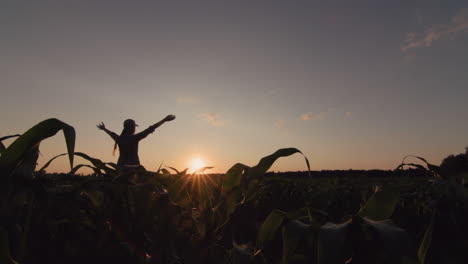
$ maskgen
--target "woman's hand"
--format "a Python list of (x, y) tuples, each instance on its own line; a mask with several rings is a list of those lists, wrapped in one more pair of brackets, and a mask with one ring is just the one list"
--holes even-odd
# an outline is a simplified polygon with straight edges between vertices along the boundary
[(177, 117), (174, 115), (170, 115), (166, 116), (164, 120), (167, 121), (171, 121), (175, 119)]
[(105, 130), (106, 128), (104, 123), (102, 122), (96, 126), (101, 130)]

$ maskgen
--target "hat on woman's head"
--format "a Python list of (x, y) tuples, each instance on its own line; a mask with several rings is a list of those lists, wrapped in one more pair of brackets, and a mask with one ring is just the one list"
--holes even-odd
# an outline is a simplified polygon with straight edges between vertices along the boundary
[(125, 120), (123, 124), (125, 128), (126, 127), (134, 127), (138, 126), (133, 119), (129, 119)]

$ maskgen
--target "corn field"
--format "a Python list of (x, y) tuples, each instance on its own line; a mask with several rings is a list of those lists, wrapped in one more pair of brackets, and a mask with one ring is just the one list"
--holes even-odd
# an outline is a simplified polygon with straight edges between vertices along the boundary
[[(234, 164), (225, 174), (206, 174), (207, 167), (193, 173), (170, 167), (161, 167), (155, 172), (140, 168), (121, 172), (116, 165), (75, 151), (75, 131), (73, 127), (57, 119), (49, 119), (39, 123), (21, 135), (14, 135), (0, 138), (0, 178), (2, 176), (0, 214), (0, 263), (204, 263), (252, 263), (383, 264), (413, 264), (468, 263), (468, 153), (448, 157), (439, 165), (430, 164), (422, 157), (406, 156), (398, 167), (384, 176), (369, 177), (365, 172), (359, 175), (337, 177), (311, 172), (308, 158), (304, 157), (304, 167), (309, 170), (299, 176), (267, 172), (277, 159), (302, 154), (297, 148), (281, 149), (260, 159), (256, 165)], [(59, 131), (63, 132), (68, 152), (56, 156), (40, 168), (35, 168), (41, 141), (56, 135)], [(47, 174), (46, 169), (55, 159), (68, 158), (71, 172), (60, 174)], [(94, 173), (87, 176), (76, 175), (82, 167), (90, 168)], [(76, 156), (87, 163), (75, 164)], [(6, 147), (3, 142), (13, 138), (13, 142)]]

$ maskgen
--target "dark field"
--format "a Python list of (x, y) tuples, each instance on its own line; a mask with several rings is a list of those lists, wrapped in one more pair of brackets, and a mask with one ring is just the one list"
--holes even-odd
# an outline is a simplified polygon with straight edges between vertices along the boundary
[[(224, 263), (243, 264), (247, 263), (388, 264), (468, 264), (468, 185), (468, 153), (447, 156), (440, 165), (429, 164), (423, 157), (409, 156), (404, 158), (401, 165), (394, 171), (336, 171), (267, 173), (277, 159), (303, 153), (295, 148), (284, 148), (260, 159), (257, 165), (251, 167), (240, 163), (235, 164), (224, 174), (205, 174), (206, 167), (192, 174), (169, 167), (160, 167), (157, 172), (147, 171), (142, 167), (118, 166), (75, 151), (75, 129), (58, 119), (46, 119), (22, 134), (0, 138), (0, 175), (3, 179), (0, 192), (0, 263), (188, 263), (213, 264)], [(54, 157), (40, 169), (36, 169), (40, 142), (54, 135), (61, 130), (64, 134), (68, 152)], [(50, 163), (63, 155), (69, 158), (71, 171), (67, 174), (49, 174), (45, 172)], [(91, 168), (94, 174), (87, 176), (75, 175), (81, 167)], [(89, 163), (74, 165), (74, 157), (79, 157)], [(18, 137), (6, 148), (1, 141)], [(310, 169), (308, 158), (304, 156), (306, 165)], [(405, 163), (410, 159), (420, 163)]]
[[(267, 173), (255, 188), (255, 196), (236, 201), (230, 213), (228, 199), (217, 189), (224, 175), (187, 175), (193, 179), (204, 177), (216, 183), (212, 187), (208, 180), (198, 182), (202, 186), (211, 186), (208, 198), (202, 195), (192, 195), (188, 206), (171, 194), (171, 186), (165, 185), (168, 179), (154, 174), (132, 181), (105, 176), (79, 176), (63, 174), (40, 174), (31, 182), (22, 182), (2, 200), (11, 202), (2, 206), (10, 213), (2, 221), (7, 230), (13, 259), (22, 259), (21, 263), (344, 263), (416, 263), (392, 259), (391, 255), (410, 255), (405, 261), (417, 260), (416, 254), (423, 242), (428, 243), (425, 263), (465, 263), (467, 255), (466, 250), (467, 220), (466, 199), (457, 194), (453, 186), (433, 180), (427, 172), (419, 170), (399, 171), (329, 171), (305, 173)], [(390, 218), (395, 222), (376, 231), (361, 223), (358, 231), (350, 229), (342, 233), (338, 227), (331, 236), (334, 241), (324, 242), (323, 226), (328, 222), (343, 223), (350, 219), (355, 223), (362, 220), (358, 214), (375, 193), (387, 194), (377, 200), (377, 217)], [(336, 256), (328, 256), (327, 249), (322, 247), (330, 247)], [(207, 198), (213, 206), (205, 204)], [(429, 229), (430, 239), (426, 238)], [(270, 214), (270, 221), (265, 221)]]

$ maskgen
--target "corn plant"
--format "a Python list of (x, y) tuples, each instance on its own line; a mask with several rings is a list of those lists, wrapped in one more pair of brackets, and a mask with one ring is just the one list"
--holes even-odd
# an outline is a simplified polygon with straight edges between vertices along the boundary
[[(73, 167), (73, 154), (75, 142), (75, 131), (73, 127), (57, 119), (47, 119), (37, 124), (21, 135), (3, 137), (0, 141), (12, 137), (19, 137), (7, 147), (0, 143), (0, 175), (3, 179), (2, 192), (2, 204), (0, 210), (0, 218), (7, 219), (17, 217), (17, 208), (27, 207), (22, 227), (22, 231), (17, 240), (18, 256), (21, 262), (24, 257), (24, 253), (27, 241), (35, 199), (36, 186), (29, 184), (16, 185), (6, 184), (12, 181), (14, 181), (34, 178), (34, 172), (39, 154), (39, 148), (40, 144), (43, 140), (53, 136), (59, 131), (62, 130), (64, 134), (69, 156), (70, 166)], [(2, 232), (2, 244), (0, 248), (4, 255), (9, 255), (9, 244)]]
[[(64, 134), (68, 152), (70, 164), (73, 168), (73, 157), (75, 142), (75, 131), (73, 127), (57, 119), (52, 118), (42, 121), (17, 138), (14, 142), (2, 151), (2, 155), (0, 157), (0, 175), (5, 179), (10, 178), (16, 172), (20, 173), (22, 176), (32, 178), (34, 173), (39, 151), (39, 146), (42, 140), (46, 139), (55, 135), (58, 131), (62, 130)], [(5, 148), (2, 144), (1, 149)], [(19, 171), (22, 166), (23, 170)]]
[[(468, 243), (464, 234), (468, 233), (468, 229), (465, 224), (468, 219), (468, 191), (464, 184), (468, 178), (468, 152), (455, 156), (452, 155), (445, 158), (439, 166), (431, 164), (424, 158), (416, 156), (406, 156), (397, 168), (398, 171), (406, 166), (414, 167), (426, 171), (436, 178), (431, 180), (432, 184), (428, 192), (433, 199), (428, 208), (432, 213), (432, 215), (419, 248), (418, 253), (419, 259), (421, 264), (444, 263), (466, 263), (468, 260), (468, 255), (464, 249), (468, 248)], [(418, 164), (404, 162), (409, 157), (413, 157), (423, 162), (425, 166)]]
[[(281, 229), (282, 243), (282, 263), (307, 263), (330, 264), (357, 263), (393, 263), (398, 264), (417, 263), (416, 250), (407, 232), (397, 226), (389, 219), (393, 213), (398, 200), (398, 194), (392, 191), (385, 191), (379, 190), (372, 195), (364, 206), (350, 219), (340, 224), (329, 222), (321, 224), (324, 218), (315, 211), (307, 207), (297, 212), (288, 213), (278, 210), (272, 211), (265, 220), (259, 230), (257, 238), (256, 253), (264, 258), (269, 259), (262, 251), (268, 252), (268, 248)], [(268, 262), (272, 260), (264, 260)]]
[[(69, 174), (75, 174), (80, 169), (85, 167), (92, 169), (95, 174), (99, 176), (108, 176), (113, 177), (118, 176), (119, 172), (116, 164), (111, 162), (104, 162), (96, 158), (94, 158), (84, 153), (80, 152), (74, 152), (73, 155), (80, 157), (90, 162), (92, 165), (84, 164), (79, 164), (71, 168)], [(45, 171), (50, 165), (53, 161), (60, 157), (67, 155), (67, 153), (63, 153), (56, 156), (52, 158), (47, 162), (38, 170), (42, 175)]]
[(6, 149), (5, 144), (4, 146), (3, 141), (8, 139), (21, 136), (22, 135), (16, 134), (17, 135), (13, 135), (5, 136), (0, 138), (0, 157)]

